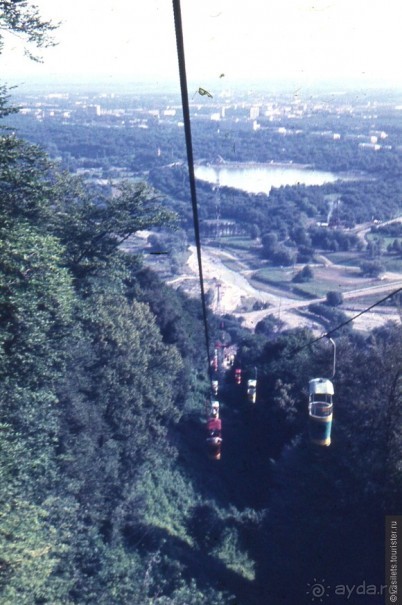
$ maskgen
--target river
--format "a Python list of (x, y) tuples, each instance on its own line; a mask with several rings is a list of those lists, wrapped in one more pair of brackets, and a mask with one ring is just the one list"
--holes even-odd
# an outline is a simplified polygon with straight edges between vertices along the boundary
[(204, 165), (195, 166), (195, 176), (199, 179), (214, 184), (231, 187), (253, 193), (264, 193), (268, 195), (272, 187), (278, 188), (282, 186), (299, 184), (310, 185), (321, 185), (339, 180), (347, 180), (348, 177), (337, 175), (330, 172), (320, 171), (301, 166), (288, 164), (260, 164), (248, 163), (246, 164)]

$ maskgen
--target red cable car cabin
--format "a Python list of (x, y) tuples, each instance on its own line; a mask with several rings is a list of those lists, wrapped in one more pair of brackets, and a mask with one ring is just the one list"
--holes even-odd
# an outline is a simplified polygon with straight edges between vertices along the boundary
[(236, 384), (241, 384), (241, 372), (242, 372), (240, 368), (236, 368), (235, 371), (235, 380)]
[(209, 418), (207, 421), (207, 428), (208, 436), (206, 440), (208, 452), (208, 458), (216, 460), (220, 460), (221, 456), (221, 446), (222, 440), (221, 436), (222, 424), (220, 418)]

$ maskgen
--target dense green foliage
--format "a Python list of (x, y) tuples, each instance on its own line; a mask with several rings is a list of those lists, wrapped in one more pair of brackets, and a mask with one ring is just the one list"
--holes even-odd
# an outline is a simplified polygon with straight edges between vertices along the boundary
[[(153, 559), (164, 540), (154, 539), (150, 551), (138, 552), (138, 538), (151, 527), (172, 526), (175, 533), (183, 534), (183, 517), (175, 520), (168, 501), (166, 513), (158, 501), (156, 517), (148, 519), (155, 479), (184, 485), (191, 497), (192, 492), (172, 465), (177, 456), (174, 440), (167, 435), (181, 416), (190, 388), (188, 355), (200, 347), (196, 336), (188, 338), (188, 326), (198, 320), (199, 309), (195, 308), (191, 320), (179, 296), (171, 294), (142, 270), (138, 259), (120, 251), (119, 244), (137, 229), (160, 224), (172, 217), (159, 204), (156, 196), (148, 187), (122, 185), (119, 195), (104, 199), (94, 198), (79, 182), (57, 172), (38, 149), (5, 134), (0, 140), (1, 196), (0, 312), (1, 326), (1, 488), (2, 514), (0, 519), (1, 559), (1, 603), (91, 603), (102, 598), (104, 603), (145, 603), (163, 582), (167, 602), (181, 603), (188, 593), (197, 593), (195, 586), (189, 589), (168, 560), (165, 565), (169, 583), (153, 570)], [(157, 303), (158, 319), (149, 306)], [(152, 468), (153, 477), (150, 484), (147, 478)]]
[[(221, 386), (222, 414), (225, 425), (224, 457), (218, 467), (206, 459), (200, 420), (207, 385), (199, 352), (203, 346), (199, 304), (162, 286), (154, 274), (142, 268), (138, 259), (120, 251), (118, 243), (136, 229), (167, 219), (150, 189), (123, 187), (119, 197), (94, 199), (81, 183), (57, 172), (39, 151), (7, 135), (1, 139), (2, 154), (1, 323), (1, 484), (2, 514), (0, 519), (2, 603), (128, 603), (229, 603), (234, 593), (239, 603), (286, 603), (304, 593), (307, 583), (319, 575), (332, 582), (379, 581), (382, 556), (360, 553), (357, 567), (355, 548), (340, 557), (348, 534), (350, 542), (362, 527), (373, 527), (386, 512), (395, 512), (401, 493), (400, 377), (402, 364), (400, 330), (392, 325), (363, 340), (353, 335), (342, 337), (336, 383), (337, 394), (334, 442), (329, 452), (314, 451), (307, 443), (306, 388), (309, 377), (328, 373), (329, 353), (325, 347), (298, 350), (309, 342), (309, 333), (298, 331), (279, 334), (275, 319), (258, 324), (255, 336), (241, 330), (231, 318), (225, 318), (225, 334), (240, 345), (238, 358), (247, 376), (258, 370), (258, 404), (250, 411), (243, 387), (236, 389), (229, 374)], [(366, 531), (365, 553), (380, 553), (382, 532)], [(334, 310), (322, 304), (317, 311), (334, 321)], [(324, 538), (317, 543), (317, 527)]]
[[(242, 367), (244, 379), (240, 386), (233, 383), (234, 368), (220, 376), (220, 399), (224, 434), (222, 459), (218, 464), (206, 458), (203, 418), (209, 391), (199, 300), (191, 300), (163, 285), (155, 274), (143, 267), (140, 258), (122, 251), (120, 244), (140, 229), (162, 225), (173, 218), (158, 194), (146, 184), (122, 184), (108, 196), (57, 170), (40, 149), (4, 132), (0, 140), (0, 605), (262, 605), (301, 603), (316, 577), (330, 585), (383, 584), (383, 514), (396, 514), (402, 498), (402, 350), (401, 327), (391, 324), (364, 337), (348, 330), (338, 336), (333, 444), (327, 449), (317, 449), (308, 442), (307, 387), (310, 377), (330, 375), (332, 356), (323, 340), (311, 347), (312, 334), (304, 330), (283, 331), (283, 324), (271, 315), (258, 323), (254, 335), (243, 329), (234, 317), (208, 317), (212, 337), (238, 346), (236, 365)], [(303, 254), (307, 263), (315, 240), (325, 249), (346, 250), (359, 245), (354, 235), (343, 236), (335, 230), (306, 229), (305, 216), (316, 216), (326, 189), (297, 187), (275, 190), (269, 200), (276, 212), (266, 212), (266, 199), (224, 191), (221, 204), (226, 217), (242, 220), (261, 241), (266, 255), (277, 261)], [(387, 216), (398, 204), (399, 180), (388, 206), (363, 203), (363, 192), (349, 184), (350, 201), (342, 188), (346, 220), (374, 211)], [(3, 22), (19, 27), (40, 44), (47, 27), (31, 17), (32, 37), (20, 11), (26, 4), (2, 2)], [(165, 171), (176, 189), (173, 204), (186, 228), (190, 225), (182, 168)], [(332, 327), (343, 318), (330, 291), (325, 304), (310, 308)], [(246, 398), (246, 379), (258, 375), (257, 402), (253, 408)], [(255, 159), (263, 159), (267, 143), (280, 145), (266, 133), (261, 133)], [(326, 168), (331, 157), (306, 146), (305, 153)], [(201, 211), (209, 216), (210, 187), (201, 187)], [(240, 132), (236, 149), (252, 149), (252, 138)], [(153, 241), (155, 246), (168, 245), (175, 239), (162, 234)], [(3, 90), (0, 113), (9, 114)], [(306, 265), (300, 279), (311, 279), (311, 269)], [(332, 162), (340, 166), (345, 159), (341, 153)], [(173, 193), (163, 180), (159, 173), (161, 189)], [(388, 195), (373, 182), (383, 200)], [(146, 161), (140, 149), (136, 161)]]
[[(156, 193), (144, 185), (122, 185), (119, 194), (109, 197), (90, 192), (80, 181), (59, 173), (37, 148), (6, 134), (1, 139), (1, 356), (1, 442), (0, 467), (2, 510), (0, 519), (1, 565), (0, 603), (68, 604), (205, 603), (277, 604), (298, 600), (315, 577), (324, 577), (328, 583), (381, 582), (383, 533), (376, 528), (385, 514), (396, 512), (402, 493), (400, 396), (402, 359), (400, 329), (391, 325), (364, 339), (348, 331), (339, 340), (333, 444), (327, 452), (313, 449), (307, 442), (306, 389), (310, 377), (330, 373), (330, 353), (324, 345), (309, 349), (310, 333), (301, 330), (281, 332), (282, 327), (272, 315), (259, 323), (253, 336), (230, 317), (224, 318), (224, 338), (239, 345), (238, 358), (246, 378), (258, 372), (257, 405), (250, 410), (244, 386), (236, 387), (230, 371), (221, 383), (220, 397), (224, 427), (223, 459), (217, 464), (207, 460), (201, 419), (208, 391), (199, 304), (168, 288), (134, 256), (121, 251), (119, 244), (135, 231), (171, 219)], [(320, 304), (311, 309), (332, 326), (343, 318), (335, 307)], [(358, 565), (353, 540), (365, 529), (365, 550), (359, 549)], [(210, 316), (211, 334), (221, 339), (222, 325)], [(268, 233), (263, 242), (268, 251), (279, 241)], [(300, 230), (291, 232), (296, 241), (307, 243)]]

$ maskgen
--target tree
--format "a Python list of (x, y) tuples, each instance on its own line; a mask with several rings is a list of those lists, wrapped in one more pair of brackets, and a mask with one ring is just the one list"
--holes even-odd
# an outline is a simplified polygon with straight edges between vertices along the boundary
[[(26, 224), (15, 226), (9, 226), (6, 233), (2, 230), (0, 241), (0, 283), (3, 293), (0, 310), (2, 353), (0, 357), (1, 370), (7, 374), (18, 372), (20, 387), (25, 383), (25, 375), (29, 384), (32, 379), (38, 387), (51, 371), (54, 356), (58, 358), (56, 342), (60, 343), (71, 321), (72, 307), (74, 297), (71, 277), (62, 265), (60, 244), (51, 235), (43, 236)], [(38, 373), (38, 363), (41, 367), (40, 378), (33, 375)]]
[[(0, 594), (0, 605), (7, 605), (11, 603), (18, 603), (22, 605), (30, 605), (34, 600), (46, 598), (45, 602), (60, 603), (59, 597), (65, 592), (65, 585), (60, 593), (60, 586), (52, 575), (57, 569), (63, 549), (59, 540), (58, 530), (48, 520), (48, 514), (46, 510), (20, 498), (15, 498), (14, 492), (11, 500), (2, 502), (2, 519), (0, 535), (1, 561)], [(3, 449), (4, 443), (3, 434), (0, 440)], [(2, 488), (4, 479), (2, 475), (1, 480)]]
[(29, 44), (25, 47), (24, 52), (29, 58), (36, 61), (41, 61), (40, 57), (34, 54), (29, 50), (29, 46), (35, 46), (38, 48), (44, 48), (55, 45), (52, 35), (52, 32), (57, 29), (58, 25), (41, 18), (37, 6), (28, 2), (19, 0), (0, 0), (0, 53), (3, 51), (6, 35), (11, 33)]
[(57, 472), (56, 450), (58, 441), (59, 408), (56, 387), (64, 372), (68, 335), (71, 331), (73, 308), (75, 300), (71, 277), (62, 263), (62, 248), (54, 236), (42, 233), (22, 219), (0, 229), (0, 288), (2, 292), (0, 307), (0, 398), (2, 402), (2, 427), (0, 439), (0, 501), (3, 514), (0, 518), (1, 563), (0, 586), (0, 603), (20, 602), (27, 604), (46, 594), (51, 602), (58, 602), (57, 593), (51, 587), (55, 578), (50, 577), (57, 567), (61, 552), (66, 550), (58, 528), (50, 520), (45, 501), (60, 482)]
[(269, 314), (263, 319), (258, 322), (255, 329), (255, 333), (263, 335), (269, 337), (276, 333), (280, 332), (284, 325), (284, 324), (280, 319), (276, 317), (272, 314)]
[(297, 254), (295, 250), (290, 248), (283, 245), (279, 245), (274, 252), (272, 256), (272, 262), (276, 265), (290, 266), (295, 262), (296, 258), (296, 254)]
[(306, 265), (303, 269), (298, 272), (293, 278), (292, 281), (296, 283), (302, 283), (310, 281), (314, 278), (314, 274), (313, 271), (309, 265)]
[(260, 236), (261, 235), (261, 231), (258, 225), (254, 223), (250, 227), (250, 236), (253, 240), (257, 240)]
[(367, 245), (367, 252), (368, 256), (372, 259), (380, 257), (382, 255), (383, 245), (383, 241), (384, 240), (379, 237), (375, 237), (374, 239), (369, 241)]
[(343, 302), (343, 296), (341, 292), (335, 291), (328, 291), (326, 295), (326, 303), (330, 306), (335, 307), (341, 305)]
[(368, 260), (360, 262), (361, 275), (369, 277), (378, 277), (383, 271), (384, 273), (385, 268), (381, 262), (376, 260)]
[(263, 235), (261, 239), (262, 244), (263, 248), (264, 254), (267, 258), (271, 258), (278, 246), (278, 238), (275, 232), (270, 232)]
[(298, 263), (307, 263), (312, 261), (314, 256), (314, 249), (310, 247), (307, 247), (302, 245), (298, 247), (297, 260)]
[(50, 162), (43, 151), (36, 146), (23, 141), (12, 135), (7, 134), (0, 137), (0, 173), (2, 210), (0, 220), (0, 225), (7, 225), (8, 221), (27, 220), (31, 225), (42, 225), (47, 222), (52, 214), (49, 198), (54, 184), (54, 171)]
[(56, 198), (49, 221), (55, 233), (66, 248), (69, 268), (77, 275), (83, 275), (92, 272), (100, 261), (106, 263), (108, 259), (117, 253), (120, 245), (138, 230), (173, 222), (174, 214), (161, 206), (159, 194), (144, 183), (131, 184), (126, 182), (119, 185), (119, 194), (112, 196), (104, 196), (101, 200), (86, 190), (82, 182), (67, 175), (58, 176), (55, 193)]
[(299, 246), (311, 247), (311, 239), (308, 233), (304, 227), (303, 226), (299, 226), (292, 230), (291, 235), (293, 241)]

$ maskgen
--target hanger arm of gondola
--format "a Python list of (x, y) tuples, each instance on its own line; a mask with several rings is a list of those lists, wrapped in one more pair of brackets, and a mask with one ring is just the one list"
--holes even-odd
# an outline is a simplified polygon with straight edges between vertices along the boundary
[(328, 335), (328, 338), (331, 343), (333, 347), (333, 363), (332, 374), (331, 378), (334, 378), (336, 370), (336, 344), (334, 340), (330, 337)]

